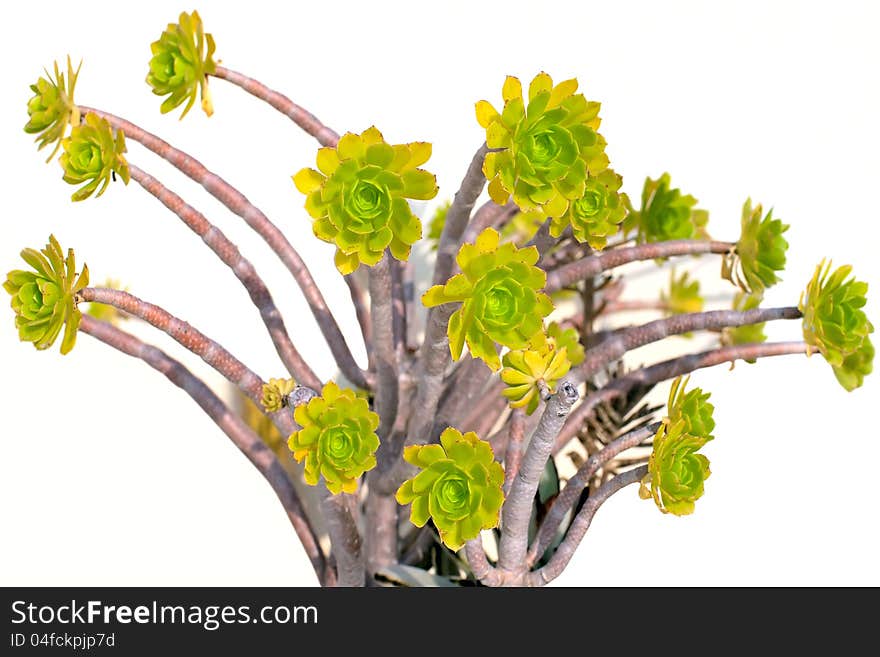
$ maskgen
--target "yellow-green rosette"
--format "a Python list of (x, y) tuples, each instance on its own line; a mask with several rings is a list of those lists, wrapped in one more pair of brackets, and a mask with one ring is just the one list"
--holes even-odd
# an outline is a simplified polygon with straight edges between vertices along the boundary
[(667, 172), (655, 180), (648, 177), (644, 183), (641, 201), (641, 209), (637, 212), (632, 212), (625, 223), (628, 227), (635, 226), (638, 230), (638, 240), (643, 243), (649, 243), (680, 239), (705, 239), (709, 236), (706, 231), (708, 220), (708, 212), (696, 208), (697, 199), (690, 195), (683, 194), (680, 189), (671, 187), (671, 177)]
[(63, 180), (74, 185), (86, 183), (71, 196), (73, 201), (80, 201), (89, 197), (97, 190), (96, 197), (100, 197), (104, 192), (116, 173), (127, 186), (130, 176), (128, 164), (123, 154), (126, 150), (124, 135), (121, 130), (114, 132), (107, 120), (91, 113), (86, 115), (84, 123), (73, 128), (70, 135), (62, 141), (63, 153), (60, 158), (60, 163), (64, 171)]
[(58, 150), (69, 126), (79, 125), (80, 114), (74, 99), (74, 91), (80, 67), (74, 72), (69, 56), (67, 60), (67, 78), (59, 69), (58, 63), (54, 62), (54, 77), (46, 70), (46, 77), (41, 77), (30, 87), (35, 95), (28, 100), (27, 108), (29, 119), (24, 128), (26, 133), (36, 135), (35, 140), (40, 150), (52, 143), (57, 144), (46, 161), (50, 161)]
[(683, 271), (680, 276), (676, 276), (676, 271), (673, 267), (670, 273), (670, 281), (668, 290), (662, 290), (660, 296), (664, 309), (665, 314), (669, 315), (702, 312), (704, 301), (700, 294), (700, 285), (698, 280), (692, 279), (687, 271)]
[(648, 472), (642, 480), (639, 495), (644, 499), (653, 498), (658, 508), (663, 512), (681, 516), (691, 514), (697, 501), (703, 494), (705, 481), (711, 474), (709, 461), (705, 455), (696, 452), (714, 437), (710, 434), (715, 425), (712, 415), (715, 407), (707, 401), (710, 395), (697, 388), (685, 393), (686, 380), (679, 376), (673, 383), (669, 396), (668, 413), (653, 439), (653, 450), (648, 463)]
[(623, 179), (611, 169), (606, 169), (586, 179), (584, 193), (576, 199), (572, 199), (567, 210), (564, 214), (552, 217), (550, 227), (550, 234), (555, 237), (559, 237), (567, 226), (571, 226), (573, 235), (578, 242), (587, 242), (592, 249), (601, 250), (607, 245), (607, 238), (617, 233), (627, 214), (627, 207), (619, 191)]
[(511, 243), (500, 244), (500, 235), (495, 229), (487, 228), (477, 238), (474, 244), (462, 244), (456, 259), (462, 272), (450, 278), (446, 284), (433, 286), (422, 297), (423, 304), (427, 307), (461, 301), (461, 307), (452, 314), (447, 328), (452, 358), (458, 361), (466, 342), (472, 357), (483, 359), (494, 372), (502, 366), (494, 343), (513, 349), (524, 349), (535, 335), (543, 331), (543, 320), (553, 309), (552, 300), (540, 290), (546, 285), (546, 272), (535, 266), (539, 256), (535, 246), (520, 249)]
[(818, 349), (833, 369), (836, 377), (843, 387), (849, 391), (861, 386), (865, 375), (871, 373), (874, 349), (868, 336), (874, 329), (863, 310), (865, 304), (868, 284), (850, 277), (852, 266), (842, 266), (831, 272), (832, 263), (823, 260), (817, 267), (801, 298), (798, 306), (803, 315), (803, 332), (805, 341)]
[(501, 393), (508, 400), (511, 408), (525, 408), (526, 414), (531, 415), (538, 407), (543, 387), (550, 393), (555, 393), (557, 382), (572, 368), (565, 346), (559, 348), (541, 332), (532, 339), (528, 349), (508, 351), (502, 358), (503, 368), (499, 376), (507, 386)]
[(369, 410), (368, 401), (357, 396), (353, 390), (340, 389), (334, 382), (329, 382), (323, 387), (322, 394), (297, 407), (294, 412), (294, 419), (302, 428), (290, 435), (288, 446), (298, 462), (305, 461), (305, 481), (310, 485), (316, 485), (322, 475), (329, 491), (334, 494), (356, 492), (359, 477), (376, 466), (375, 452), (380, 444), (376, 431), (379, 425), (379, 415)]
[(408, 260), (412, 245), (422, 237), (422, 222), (412, 213), (407, 199), (428, 200), (437, 195), (436, 176), (419, 167), (430, 158), (432, 146), (424, 142), (396, 145), (387, 144), (378, 129), (371, 127), (360, 134), (348, 133), (341, 137), (336, 148), (327, 147), (317, 150), (317, 170), (305, 167), (292, 177), (298, 190), (306, 195), (305, 208), (313, 219), (313, 232), (319, 239), (336, 245), (335, 265), (342, 274), (350, 274), (362, 264), (372, 266), (379, 263), (387, 247), (397, 260)]
[(440, 444), (406, 446), (403, 456), (406, 461), (420, 469), (419, 473), (402, 484), (396, 494), (396, 501), (402, 505), (411, 504), (410, 522), (421, 528), (431, 519), (438, 530), (442, 542), (452, 550), (459, 550), (465, 542), (478, 536), (481, 530), (498, 526), (500, 510), (504, 499), (502, 488), (504, 473), (500, 464), (495, 461), (493, 451), (488, 442), (479, 439), (474, 432), (463, 433), (451, 427), (441, 433)]
[(485, 131), (488, 148), (501, 150), (488, 153), (484, 161), (483, 171), (489, 183), (489, 196), (500, 205), (504, 205), (510, 196), (522, 211), (540, 211), (544, 216), (557, 217), (565, 213), (571, 201), (584, 197), (588, 175), (600, 172), (608, 166), (604, 140), (598, 132), (600, 103), (587, 101), (583, 94), (577, 94), (578, 80), (570, 79), (554, 85), (551, 76), (542, 72), (531, 81), (528, 90), (528, 103), (524, 101), (521, 82), (516, 78), (508, 75), (502, 88), (503, 108), (500, 114), (487, 100), (476, 102), (476, 118)]
[(66, 354), (73, 348), (81, 318), (81, 313), (77, 306), (79, 292), (88, 285), (89, 277), (88, 267), (84, 264), (80, 273), (76, 273), (75, 255), (72, 249), (68, 249), (66, 258), (54, 235), (49, 237), (49, 244), (41, 251), (29, 248), (21, 251), (21, 257), (30, 266), (31, 270), (14, 270), (8, 273), (3, 287), (11, 296), (11, 305), (15, 313), (15, 322), (21, 341), (32, 342), (37, 350), (47, 350), (65, 328), (60, 349), (62, 354)]
[(261, 394), (260, 404), (268, 413), (276, 412), (288, 405), (288, 396), (293, 391), (296, 386), (295, 380), (290, 378), (270, 378), (268, 382), (263, 384)]
[(212, 35), (204, 32), (202, 21), (197, 11), (191, 13), (181, 12), (178, 23), (170, 23), (157, 41), (150, 45), (152, 55), (146, 80), (155, 95), (168, 97), (161, 103), (160, 110), (164, 115), (188, 101), (181, 115), (181, 119), (189, 112), (201, 90), (201, 107), (208, 117), (212, 115), (213, 107), (208, 87), (208, 75), (216, 73), (216, 63), (213, 58), (215, 44)]
[(772, 208), (764, 217), (761, 204), (752, 207), (750, 198), (743, 205), (741, 236), (734, 250), (725, 256), (722, 262), (722, 277), (738, 286), (746, 293), (763, 294), (764, 290), (781, 280), (775, 272), (784, 270), (788, 243), (783, 236), (790, 226), (772, 217)]

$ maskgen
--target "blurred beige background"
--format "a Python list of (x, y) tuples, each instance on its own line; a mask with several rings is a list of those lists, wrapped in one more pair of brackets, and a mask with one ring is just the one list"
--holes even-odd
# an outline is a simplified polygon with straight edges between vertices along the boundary
[[(497, 103), (506, 73), (528, 80), (541, 69), (561, 80), (576, 75), (587, 98), (600, 100), (609, 155), (628, 192), (637, 197), (645, 176), (664, 172), (710, 211), (710, 231), (720, 239), (737, 239), (741, 204), (748, 195), (791, 224), (789, 266), (766, 302), (793, 305), (820, 258), (830, 256), (870, 283), (868, 314), (880, 323), (876, 185), (880, 173), (878, 12), (874, 3), (749, 2), (503, 3), (284, 3), (204, 3), (199, 9), (223, 63), (286, 93), (338, 131), (361, 131), (375, 122), (390, 142), (431, 140), (441, 193), (424, 211), (452, 196), (473, 153), (484, 137), (473, 116), (473, 102), (484, 98)], [(188, 397), (150, 369), (81, 335), (73, 354), (41, 353), (18, 341), (4, 294), (0, 316), (0, 583), (7, 585), (310, 585), (316, 582), (280, 506), (264, 481)], [(195, 109), (182, 124), (175, 113), (163, 117), (144, 80), (151, 41), (189, 5), (159, 0), (144, 4), (45, 2), (36, 10), (10, 4), (2, 21), (3, 102), (0, 106), (0, 158), (5, 204), (0, 230), (0, 267), (17, 269), (22, 246), (42, 247), (51, 231), (89, 265), (95, 285), (110, 276), (209, 333), (266, 378), (283, 373), (255, 309), (229, 271), (172, 215), (135, 185), (114, 184), (103, 197), (72, 205), (57, 163), (46, 165), (23, 130), (30, 85), (55, 58), (84, 58), (77, 101), (121, 114), (188, 151), (240, 188), (288, 233), (322, 287), (359, 359), (364, 358), (346, 288), (332, 266), (332, 246), (315, 241), (290, 175), (314, 161), (315, 143), (273, 110), (217, 79), (212, 84), (216, 114), (209, 121)], [(718, 437), (705, 448), (714, 472), (694, 516), (665, 517), (630, 488), (606, 504), (559, 585), (878, 585), (880, 540), (874, 479), (880, 448), (875, 416), (880, 380), (876, 373), (858, 392), (845, 394), (822, 359), (789, 357), (698, 372), (692, 382), (714, 393)], [(279, 261), (243, 223), (167, 164), (132, 143), (128, 158), (183, 195), (233, 238), (270, 284), (296, 343), (323, 377), (335, 370), (301, 295)], [(219, 377), (157, 332), (133, 324), (130, 329), (168, 350), (215, 386)], [(632, 355), (633, 363), (697, 349), (711, 341), (674, 339)], [(718, 290), (716, 257), (683, 263)], [(770, 339), (799, 339), (798, 322), (769, 326)], [(639, 278), (642, 294), (654, 295), (667, 278)]]

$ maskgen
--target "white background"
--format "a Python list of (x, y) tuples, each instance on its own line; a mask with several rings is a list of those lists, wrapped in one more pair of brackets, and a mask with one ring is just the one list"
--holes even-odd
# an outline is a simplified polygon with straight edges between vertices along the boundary
[[(473, 102), (483, 98), (500, 105), (500, 87), (506, 73), (527, 81), (541, 69), (560, 80), (577, 75), (588, 98), (600, 100), (608, 152), (628, 191), (637, 197), (644, 177), (665, 171), (710, 210), (713, 236), (736, 240), (741, 203), (749, 194), (792, 225), (786, 280), (768, 293), (767, 304), (793, 305), (819, 259), (829, 255), (872, 285), (868, 314), (880, 322), (876, 188), (880, 175), (878, 14), (875, 3), (517, 2), (491, 3), (268, 3), (204, 3), (200, 10), (224, 63), (286, 93), (340, 132), (377, 125), (391, 142), (431, 140), (441, 194), (428, 208), (451, 196), (483, 135), (473, 116)], [(266, 483), (188, 397), (142, 363), (113, 352), (83, 334), (72, 354), (41, 353), (18, 341), (5, 300), (0, 313), (0, 581), (4, 585), (312, 585), (316, 581), (279, 504)], [(186, 5), (158, 0), (149, 3), (85, 2), (9, 3), (2, 21), (0, 155), (5, 202), (0, 223), (0, 269), (19, 268), (19, 248), (44, 245), (50, 231), (89, 263), (95, 284), (116, 276), (143, 298), (160, 303), (224, 344), (264, 377), (281, 375), (276, 355), (248, 298), (227, 269), (182, 224), (136, 185), (114, 184), (102, 198), (72, 205), (57, 162), (46, 165), (24, 132), (28, 86), (57, 57), (84, 58), (77, 100), (127, 117), (191, 153), (239, 187), (287, 233), (320, 283), (359, 359), (364, 356), (345, 288), (332, 266), (332, 247), (316, 241), (289, 175), (313, 163), (315, 143), (282, 116), (221, 80), (212, 81), (216, 114), (209, 121), (196, 108), (183, 122), (158, 112), (160, 101), (144, 84), (150, 44)], [(714, 471), (693, 517), (665, 517), (630, 488), (602, 508), (578, 554), (557, 585), (878, 585), (880, 541), (875, 480), (880, 451), (876, 417), (880, 376), (847, 395), (821, 358), (784, 357), (729, 371), (723, 366), (693, 376), (716, 402), (717, 439), (706, 447)], [(179, 173), (132, 142), (128, 159), (160, 177), (234, 238), (270, 284), (296, 343), (324, 378), (335, 369), (298, 290), (273, 254), (243, 223)], [(130, 329), (174, 353), (220, 390), (223, 383), (206, 366), (148, 327)], [(770, 326), (770, 339), (799, 339), (797, 321)], [(717, 278), (717, 258), (705, 257), (691, 266), (706, 278)], [(664, 354), (697, 349), (710, 342), (669, 340)]]

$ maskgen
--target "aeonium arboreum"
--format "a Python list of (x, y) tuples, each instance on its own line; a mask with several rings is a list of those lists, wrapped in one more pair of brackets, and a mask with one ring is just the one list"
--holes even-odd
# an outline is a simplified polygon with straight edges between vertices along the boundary
[(115, 174), (120, 176), (124, 183), (128, 184), (130, 177), (128, 164), (123, 154), (126, 150), (124, 134), (121, 130), (114, 132), (107, 120), (89, 112), (85, 117), (84, 123), (73, 128), (70, 135), (62, 141), (63, 153), (60, 158), (60, 163), (64, 171), (63, 180), (74, 185), (84, 183), (71, 197), (73, 201), (80, 201), (89, 197), (97, 190), (96, 198), (103, 194)]
[(41, 77), (30, 87), (35, 95), (28, 101), (27, 108), (29, 119), (24, 127), (25, 133), (36, 134), (35, 140), (38, 144), (38, 151), (54, 142), (56, 145), (46, 161), (50, 161), (57, 152), (69, 126), (79, 125), (80, 119), (80, 112), (74, 100), (74, 91), (81, 64), (74, 72), (69, 55), (67, 61), (67, 78), (59, 69), (58, 63), (54, 62), (54, 77), (46, 71), (46, 78)]
[(313, 232), (319, 239), (337, 245), (335, 263), (341, 274), (349, 274), (362, 264), (372, 266), (379, 263), (387, 247), (397, 260), (408, 260), (412, 245), (422, 237), (422, 224), (409, 207), (408, 199), (429, 200), (438, 192), (435, 175), (419, 168), (431, 156), (431, 145), (424, 142), (395, 145), (387, 144), (378, 129), (371, 127), (360, 134), (348, 133), (342, 136), (335, 148), (325, 147), (317, 151), (317, 170), (305, 167), (292, 177), (298, 190), (306, 195), (305, 208), (314, 219)]

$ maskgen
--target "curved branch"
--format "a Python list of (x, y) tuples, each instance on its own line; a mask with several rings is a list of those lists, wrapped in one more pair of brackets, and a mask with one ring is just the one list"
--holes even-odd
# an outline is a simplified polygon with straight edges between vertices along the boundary
[(794, 354), (811, 354), (815, 349), (803, 342), (780, 342), (778, 343), (760, 343), (729, 346), (675, 358), (633, 371), (624, 376), (614, 380), (601, 389), (590, 394), (572, 411), (557, 439), (554, 449), (554, 454), (558, 453), (577, 433), (579, 428), (597, 405), (628, 393), (632, 388), (638, 385), (652, 386), (660, 382), (700, 369), (738, 360), (754, 360), (758, 358)]
[(465, 547), (465, 552), (468, 564), (475, 577), (483, 584), (490, 587), (498, 587), (504, 584), (503, 573), (489, 563), (482, 543), (482, 539), (479, 536), (466, 542)]
[(526, 584), (530, 586), (540, 586), (548, 583), (560, 575), (569, 562), (587, 531), (595, 514), (602, 504), (615, 493), (629, 485), (639, 482), (647, 472), (647, 466), (640, 466), (633, 469), (623, 472), (601, 486), (594, 494), (589, 497), (569, 528), (565, 538), (558, 548), (549, 562), (539, 570), (528, 573), (526, 577)]
[(541, 475), (551, 454), (552, 447), (567, 415), (578, 398), (578, 392), (569, 380), (563, 379), (558, 386), (557, 393), (550, 396), (546, 403), (546, 408), (532, 436), (517, 475), (513, 481), (510, 492), (502, 507), (502, 523), (498, 567), (503, 570), (515, 573), (524, 569), (528, 537), (528, 527), (535, 495)]
[(229, 240), (221, 230), (214, 225), (202, 214), (184, 202), (182, 198), (167, 188), (155, 178), (129, 162), (130, 177), (180, 218), (191, 230), (201, 237), (205, 243), (233, 272), (243, 285), (260, 314), (281, 359), (290, 372), (301, 384), (314, 388), (321, 389), (321, 382), (299, 353), (291, 341), (283, 319), (265, 283), (248, 260), (242, 256), (237, 246)]
[(754, 324), (781, 319), (799, 319), (803, 315), (797, 307), (780, 307), (776, 308), (758, 308), (746, 311), (720, 310), (682, 314), (656, 320), (640, 326), (636, 326), (616, 332), (589, 351), (584, 361), (573, 373), (579, 382), (584, 380), (604, 365), (621, 357), (630, 350), (662, 339), (666, 337), (701, 330), (709, 330)]
[(209, 387), (180, 363), (170, 357), (162, 351), (111, 325), (84, 314), (80, 326), (81, 331), (130, 356), (141, 359), (187, 393), (247, 457), (269, 483), (282, 505), (307, 554), (320, 581), (326, 582), (327, 564), (319, 545), (317, 536), (307, 518), (300, 500), (282, 465), (274, 454), (256, 434), (217, 397)]
[[(208, 364), (234, 384), (260, 408), (263, 380), (251, 370), (219, 344), (209, 338), (186, 322), (172, 315), (162, 308), (144, 301), (133, 295), (123, 291), (105, 288), (84, 288), (79, 294), (82, 301), (99, 303), (112, 306), (142, 319), (151, 325), (167, 334), (180, 344), (200, 357)], [(293, 425), (289, 413), (273, 413), (273, 417), (283, 434), (292, 432)]]
[(126, 137), (136, 141), (166, 160), (187, 176), (200, 184), (212, 195), (233, 212), (244, 219), (247, 224), (258, 233), (281, 260), (297, 282), (341, 371), (354, 385), (364, 388), (370, 388), (369, 376), (357, 365), (341, 331), (321, 292), (301, 257), (277, 226), (273, 223), (240, 192), (193, 157), (173, 147), (163, 140), (126, 120), (106, 112), (81, 105), (79, 109), (82, 114), (92, 113), (105, 119), (117, 130), (122, 130)]
[(589, 276), (593, 276), (612, 268), (636, 261), (656, 259), (679, 255), (691, 255), (711, 253), (722, 254), (728, 253), (736, 244), (728, 242), (699, 240), (674, 240), (607, 250), (601, 253), (589, 256), (559, 267), (548, 272), (545, 292), (551, 293)]
[(601, 466), (628, 449), (639, 445), (656, 434), (662, 423), (656, 422), (628, 433), (618, 438), (588, 458), (567, 482), (561, 493), (557, 496), (544, 519), (527, 555), (527, 567), (533, 566), (550, 544), (566, 513), (570, 510)]
[(264, 101), (289, 118), (307, 133), (313, 137), (324, 146), (335, 146), (339, 139), (339, 135), (306, 110), (298, 105), (281, 93), (273, 90), (256, 80), (222, 66), (217, 65), (213, 75), (238, 86), (250, 94)]

